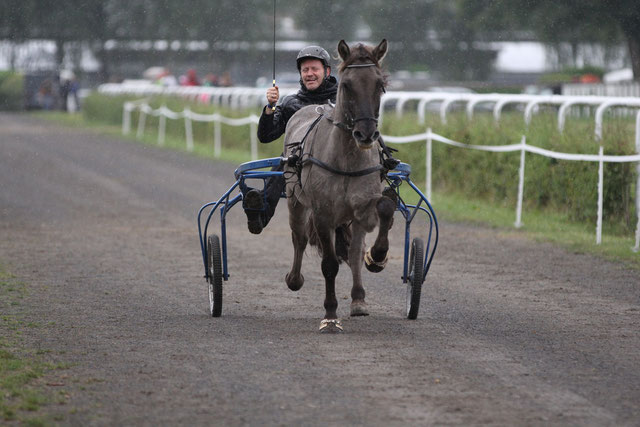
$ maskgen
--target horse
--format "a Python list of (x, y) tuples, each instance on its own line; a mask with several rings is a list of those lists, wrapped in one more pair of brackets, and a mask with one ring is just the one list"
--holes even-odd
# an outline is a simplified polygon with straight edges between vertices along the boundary
[[(320, 332), (343, 332), (343, 326), (337, 315), (338, 304), (335, 291), (335, 280), (342, 260), (350, 266), (353, 280), (350, 311), (351, 316), (367, 316), (368, 312), (361, 274), (363, 261), (369, 271), (380, 272), (386, 264), (389, 246), (388, 233), (391, 228), (397, 201), (395, 191), (383, 191), (382, 176), (384, 169), (381, 152), (383, 145), (377, 125), (381, 97), (385, 89), (386, 79), (380, 65), (387, 52), (388, 42), (384, 39), (375, 47), (358, 44), (351, 48), (343, 39), (339, 42), (337, 50), (342, 61), (339, 67), (339, 84), (335, 105), (307, 106), (295, 113), (287, 124), (284, 141), (285, 155), (289, 160), (285, 166), (286, 188), (294, 254), (291, 270), (286, 274), (285, 281), (290, 290), (297, 291), (303, 286), (304, 278), (301, 272), (302, 259), (307, 243), (316, 246), (321, 257), (321, 270), (325, 280), (325, 315), (320, 325)], [(373, 231), (377, 225), (379, 229), (374, 245), (365, 252), (365, 235)]]

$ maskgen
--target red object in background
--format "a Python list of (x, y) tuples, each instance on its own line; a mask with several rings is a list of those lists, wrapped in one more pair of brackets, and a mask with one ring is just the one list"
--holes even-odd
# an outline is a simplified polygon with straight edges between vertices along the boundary
[(198, 86), (201, 84), (200, 83), (197, 77), (196, 72), (194, 69), (189, 69), (186, 75), (186, 79), (183, 84), (186, 86)]
[(593, 74), (585, 74), (581, 76), (580, 77), (580, 83), (599, 83), (602, 81), (601, 80), (597, 75)]

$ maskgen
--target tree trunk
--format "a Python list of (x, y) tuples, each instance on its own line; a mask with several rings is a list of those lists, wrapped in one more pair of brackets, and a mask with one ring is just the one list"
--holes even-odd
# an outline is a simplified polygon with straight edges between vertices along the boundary
[(98, 72), (98, 77), (101, 83), (105, 83), (109, 81), (110, 75), (109, 65), (107, 52), (104, 47), (104, 41), (98, 40), (93, 42), (93, 52), (100, 65)]
[(633, 72), (634, 80), (640, 81), (640, 34), (636, 34), (635, 37), (627, 34), (628, 45), (631, 62)]
[(64, 50), (64, 44), (65, 44), (64, 40), (60, 39), (56, 40), (56, 56), (55, 54), (57, 69), (61, 71), (62, 67), (65, 53)]
[(633, 71), (634, 80), (640, 81), (640, 18), (636, 15), (625, 15), (619, 18), (620, 26), (623, 34), (627, 40), (632, 69)]

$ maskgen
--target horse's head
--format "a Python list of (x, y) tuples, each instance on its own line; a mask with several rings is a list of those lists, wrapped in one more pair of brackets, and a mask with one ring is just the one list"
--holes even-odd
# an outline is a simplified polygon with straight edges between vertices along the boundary
[(377, 125), (381, 97), (385, 89), (385, 77), (380, 67), (380, 63), (387, 52), (387, 42), (384, 38), (381, 43), (374, 48), (359, 44), (351, 49), (343, 39), (338, 45), (338, 52), (342, 60), (339, 70), (340, 78), (336, 109), (336, 118), (351, 132), (359, 148), (364, 149), (371, 148), (380, 135)]

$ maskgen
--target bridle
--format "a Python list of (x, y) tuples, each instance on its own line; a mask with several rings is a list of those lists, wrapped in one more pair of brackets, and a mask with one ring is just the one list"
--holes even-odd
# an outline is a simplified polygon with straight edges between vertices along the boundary
[[(333, 124), (343, 130), (348, 132), (352, 132), (356, 123), (360, 121), (371, 121), (377, 124), (379, 119), (376, 117), (359, 117), (354, 119), (347, 116), (347, 124), (340, 122), (333, 122)], [(352, 64), (345, 67), (346, 68), (366, 68), (378, 65), (374, 63), (365, 63), (363, 64)]]

